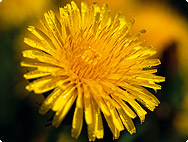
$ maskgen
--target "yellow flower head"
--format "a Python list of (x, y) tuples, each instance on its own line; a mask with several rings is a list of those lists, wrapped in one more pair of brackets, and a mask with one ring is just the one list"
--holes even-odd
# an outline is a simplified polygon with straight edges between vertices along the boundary
[(90, 141), (103, 138), (104, 133), (101, 112), (102, 112), (112, 132), (115, 139), (118, 139), (120, 132), (126, 128), (131, 134), (136, 132), (135, 127), (132, 120), (138, 115), (142, 123), (147, 112), (136, 102), (138, 101), (152, 111), (158, 106), (159, 102), (157, 98), (143, 87), (153, 88), (154, 90), (161, 89), (161, 86), (155, 83), (164, 81), (164, 78), (153, 74), (158, 71), (152, 67), (160, 64), (159, 59), (147, 59), (152, 55), (156, 53), (151, 46), (142, 46), (143, 41), (138, 41), (138, 37), (146, 31), (142, 30), (136, 35), (131, 34), (131, 28), (135, 20), (128, 21), (119, 13), (112, 19), (107, 5), (100, 7), (95, 3), (89, 7), (85, 2), (81, 2), (81, 12), (75, 3), (71, 1), (71, 4), (67, 4), (64, 8), (60, 8), (60, 15), (56, 16), (54, 12), (50, 11), (44, 14), (46, 22), (41, 22), (44, 28), (41, 30), (31, 26), (27, 29), (39, 39), (35, 40), (24, 38), (25, 43), (32, 47), (32, 50), (27, 50), (23, 51), (23, 56), (29, 59), (22, 62), (22, 66), (34, 68), (23, 76), (27, 79), (36, 79), (25, 88), (28, 90), (33, 91), (37, 94), (53, 90), (53, 91), (44, 101), (40, 109), (40, 113), (44, 114), (50, 109), (54, 111), (55, 115), (52, 124), (57, 127), (59, 126), (75, 101), (76, 105), (72, 122), (72, 137), (78, 138), (82, 129), (84, 115), (88, 130), (88, 136)]

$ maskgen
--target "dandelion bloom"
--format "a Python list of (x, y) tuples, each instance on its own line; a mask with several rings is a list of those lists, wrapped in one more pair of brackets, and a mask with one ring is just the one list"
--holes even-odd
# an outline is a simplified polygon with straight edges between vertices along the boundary
[(86, 3), (81, 2), (81, 12), (75, 3), (71, 1), (71, 4), (67, 4), (64, 8), (60, 8), (60, 14), (58, 17), (51, 11), (44, 14), (46, 22), (41, 22), (43, 26), (42, 31), (31, 26), (27, 29), (39, 39), (35, 40), (24, 38), (25, 43), (32, 47), (32, 49), (23, 51), (23, 56), (29, 59), (21, 63), (22, 66), (34, 68), (23, 76), (27, 79), (35, 79), (25, 88), (30, 91), (34, 91), (37, 94), (44, 93), (51, 90), (52, 92), (44, 101), (40, 108), (40, 113), (44, 114), (51, 109), (55, 114), (51, 125), (58, 127), (61, 123), (75, 101), (76, 105), (72, 123), (72, 137), (78, 138), (82, 129), (83, 121), (84, 116), (87, 124), (88, 133), (88, 137), (90, 141), (103, 138), (104, 133), (101, 112), (104, 116), (113, 135), (114, 139), (118, 139), (120, 132), (126, 128), (131, 134), (136, 132), (135, 127), (132, 121), (137, 115), (142, 123), (145, 118), (146, 112), (137, 101), (138, 101), (152, 111), (158, 106), (159, 102), (157, 98), (143, 87), (153, 88), (154, 90), (161, 89), (161, 86), (155, 83), (164, 81), (164, 77), (153, 75), (157, 70), (151, 67), (161, 64), (158, 59), (147, 59), (152, 55), (156, 53), (151, 46), (142, 46), (143, 41), (138, 41), (138, 37), (146, 31), (142, 30), (136, 35), (131, 34), (131, 30), (134, 20), (128, 21), (118, 12), (114, 18), (111, 17), (107, 4), (100, 8), (96, 3), (88, 7)]

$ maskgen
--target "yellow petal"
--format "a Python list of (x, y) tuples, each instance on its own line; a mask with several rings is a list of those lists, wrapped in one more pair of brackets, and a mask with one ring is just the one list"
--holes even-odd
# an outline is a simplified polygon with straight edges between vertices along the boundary
[(36, 93), (38, 94), (46, 92), (51, 90), (58, 86), (60, 84), (64, 83), (66, 80), (66, 78), (61, 77), (57, 77), (55, 78), (51, 76), (46, 76), (48, 77), (44, 77), (40, 79), (38, 79), (34, 81), (27, 86), (26, 87), (27, 90), (32, 91), (32, 90)]
[(81, 9), (82, 23), (82, 27), (84, 30), (86, 26), (87, 28), (87, 25), (89, 25), (88, 21), (89, 17), (89, 10), (88, 6), (85, 2), (81, 2)]
[(30, 26), (29, 25), (28, 30), (32, 33), (38, 38), (45, 44), (49, 47), (48, 48), (56, 49), (56, 48), (53, 44), (50, 38), (40, 30), (39, 29), (32, 26)]
[(135, 96), (139, 102), (140, 102), (150, 110), (153, 111), (158, 104), (160, 103), (158, 99), (152, 94), (144, 88), (138, 87), (138, 86), (136, 87), (141, 89), (138, 91), (132, 90), (128, 91), (131, 92), (134, 96), (135, 94)]
[(120, 131), (124, 130), (124, 126), (123, 126), (118, 114), (114, 106), (110, 105), (110, 103), (106, 102), (108, 103), (106, 103), (109, 108), (109, 110), (110, 110), (113, 122), (116, 126), (115, 127)]
[(78, 138), (81, 132), (83, 124), (83, 108), (80, 108), (76, 107), (74, 113), (72, 124), (71, 136), (75, 138)]
[(49, 11), (49, 12), (44, 13), (44, 16), (49, 28), (53, 35), (54, 36), (50, 36), (52, 37), (50, 38), (53, 44), (56, 48), (58, 50), (60, 50), (63, 44), (61, 43), (63, 43), (61, 39), (62, 39), (61, 35), (60, 31), (61, 33), (61, 31), (60, 27), (61, 29), (58, 19), (56, 17), (54, 12), (53, 11)]
[[(124, 91), (125, 92), (121, 92), (124, 94), (118, 94), (120, 95), (117, 94), (119, 96), (125, 101), (129, 103), (131, 105), (138, 115), (140, 119), (141, 123), (144, 122), (145, 119), (145, 115), (148, 113), (135, 101), (135, 98), (128, 93)], [(113, 93), (115, 94), (117, 93)]]
[(25, 74), (24, 73), (24, 78), (28, 79), (32, 79), (46, 76), (52, 73), (47, 72), (45, 72), (38, 70), (33, 70), (35, 71), (31, 71)]
[(113, 135), (114, 139), (118, 139), (120, 134), (119, 130), (118, 130), (113, 122), (113, 120), (111, 116), (106, 116), (104, 113), (104, 116), (111, 131)]
[(104, 100), (103, 97), (105, 98), (106, 95), (107, 95), (104, 91), (100, 90), (103, 88), (101, 87), (100, 87), (97, 85), (99, 88), (95, 88), (97, 87), (95, 85), (97, 84), (93, 84), (96, 82), (89, 82), (91, 83), (87, 85), (89, 85), (89, 89), (90, 89), (92, 93), (91, 93), (93, 97), (93, 98), (97, 104), (100, 108), (102, 112), (108, 116), (110, 115), (110, 112), (105, 102), (105, 99)]
[(47, 47), (41, 43), (37, 41), (27, 38), (24, 38), (24, 42), (30, 46), (37, 49), (44, 51), (50, 54), (53, 54), (54, 52), (54, 50)]
[(54, 126), (58, 127), (61, 123), (72, 106), (72, 104), (73, 104), (75, 100), (77, 95), (75, 94), (77, 93), (73, 93), (71, 94), (72, 96), (67, 100), (63, 100), (68, 102), (65, 103), (67, 104), (63, 106), (65, 107), (61, 107), (60, 111), (56, 112), (56, 113), (53, 119), (52, 124)]
[(32, 85), (35, 85), (34, 89), (33, 89), (35, 93), (37, 93), (38, 94), (47, 92), (57, 87), (59, 82), (63, 81), (62, 80), (62, 78), (54, 78), (48, 81), (43, 84), (42, 83), (39, 87), (39, 84), (38, 87), (36, 83)]
[(135, 118), (136, 116), (136, 114), (131, 110), (129, 106), (127, 106), (125, 102), (124, 102), (118, 97), (112, 94), (112, 96), (119, 104), (125, 112), (130, 118)]
[(83, 94), (78, 93), (78, 97), (76, 103), (76, 107), (74, 113), (72, 124), (72, 128), (71, 133), (72, 137), (77, 138), (78, 138), (78, 137), (80, 134), (82, 129), (83, 121)]
[(48, 77), (44, 77), (33, 81), (33, 82), (26, 86), (26, 89), (29, 91), (36, 90), (34, 89), (39, 88), (49, 81), (53, 79), (53, 77), (51, 76), (46, 76)]
[(52, 107), (53, 112), (54, 111), (57, 111), (56, 114), (60, 113), (61, 109), (66, 105), (67, 101), (71, 98), (72, 94), (72, 93), (75, 89), (75, 87), (71, 85), (69, 87), (68, 84), (66, 90), (64, 90), (64, 91), (57, 99), (54, 103)]
[(119, 114), (122, 121), (124, 125), (130, 134), (136, 133), (136, 130), (134, 125), (130, 117), (126, 115), (124, 111), (122, 109), (118, 109)]
[(141, 74), (137, 76), (136, 79), (142, 79), (154, 82), (164, 82), (165, 80), (165, 78), (163, 77), (152, 74)]
[(60, 88), (56, 88), (52, 93), (48, 95), (48, 96), (44, 101), (40, 108), (39, 113), (44, 114), (50, 109), (52, 108), (52, 105), (56, 100), (62, 93), (63, 92)]
[(103, 138), (104, 134), (103, 124), (101, 115), (100, 110), (96, 103), (93, 103), (92, 108), (93, 108), (94, 116), (94, 121), (95, 121), (94, 125), (95, 129), (94, 127), (94, 132), (97, 138), (99, 139)]
[(44, 63), (37, 61), (30, 61), (26, 60), (28, 61), (23, 61), (21, 62), (21, 66), (28, 67), (40, 67), (38, 68), (43, 67), (57, 67), (51, 64), (45, 63)]
[(140, 66), (142, 66), (142, 68), (150, 67), (160, 65), (158, 64), (162, 64), (161, 63), (159, 59), (146, 59), (148, 60), (144, 60), (142, 64), (141, 62)]
[(84, 85), (84, 106), (85, 118), (86, 122), (88, 125), (93, 123), (92, 117), (93, 119), (92, 112), (92, 103), (91, 105), (92, 99), (91, 101), (92, 97), (91, 99), (91, 94), (90, 94), (88, 89), (87, 86)]
[(25, 50), (21, 53), (23, 53), (23, 57), (24, 57), (36, 60), (50, 64), (55, 65), (57, 65), (58, 67), (59, 63), (57, 60), (56, 60), (50, 55), (40, 51), (34, 50)]
[(131, 105), (138, 115), (140, 119), (141, 123), (144, 122), (145, 118), (145, 114), (146, 116), (147, 112), (134, 100), (128, 99), (127, 102)]

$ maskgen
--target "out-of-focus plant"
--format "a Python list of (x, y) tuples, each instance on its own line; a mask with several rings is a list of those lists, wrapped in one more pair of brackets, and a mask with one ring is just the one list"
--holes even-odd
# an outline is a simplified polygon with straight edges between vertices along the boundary
[(32, 18), (36, 18), (42, 15), (43, 12), (49, 9), (49, 7), (52, 7), (52, 1), (50, 0), (2, 0), (2, 2), (0, 2), (0, 14), (1, 18), (0, 23), (1, 28), (8, 28), (11, 26), (17, 26), (21, 25), (25, 21)]
[(187, 94), (184, 98), (184, 101), (183, 102), (180, 110), (179, 113), (178, 112), (174, 120), (174, 125), (177, 130), (181, 135), (188, 136), (188, 92)]

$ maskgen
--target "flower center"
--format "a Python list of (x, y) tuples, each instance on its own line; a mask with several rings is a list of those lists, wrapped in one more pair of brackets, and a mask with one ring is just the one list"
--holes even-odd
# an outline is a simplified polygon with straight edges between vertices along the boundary
[(101, 58), (101, 54), (99, 53), (94, 49), (92, 49), (89, 45), (89, 49), (86, 49), (82, 55), (81, 58), (82, 56), (82, 58), (86, 63), (96, 65)]

